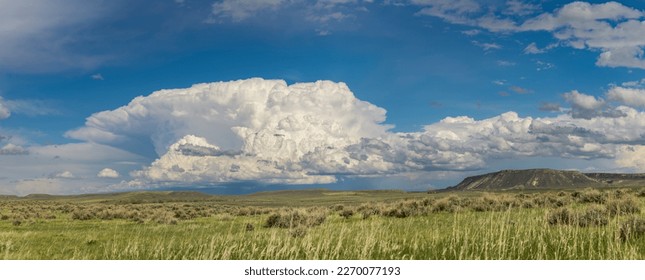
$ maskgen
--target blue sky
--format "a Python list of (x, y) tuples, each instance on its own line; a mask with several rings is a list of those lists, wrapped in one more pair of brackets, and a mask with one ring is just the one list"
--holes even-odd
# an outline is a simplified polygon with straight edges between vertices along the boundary
[(383, 188), (424, 189), (453, 185), (465, 176), (506, 168), (557, 168), (609, 172), (645, 172), (645, 56), (645, 5), (640, 1), (601, 1), (455, 0), (363, 1), (359, 0), (135, 1), (0, 1), (0, 135), (0, 193), (75, 193), (141, 189), (215, 187), (230, 192), (290, 187)]

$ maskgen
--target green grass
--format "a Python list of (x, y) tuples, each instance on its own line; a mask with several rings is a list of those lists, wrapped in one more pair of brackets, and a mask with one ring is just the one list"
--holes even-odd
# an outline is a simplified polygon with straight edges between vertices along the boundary
[[(569, 192), (565, 194), (548, 193), (428, 194), (409, 194), (397, 192), (369, 193), (354, 192), (344, 195), (338, 191), (326, 196), (322, 190), (307, 199), (292, 204), (294, 198), (305, 194), (291, 192), (288, 199), (275, 193), (236, 198), (226, 205), (220, 201), (208, 201), (123, 204), (104, 200), (81, 201), (37, 200), (0, 200), (0, 214), (8, 217), (0, 222), (0, 258), (5, 259), (460, 259), (645, 259), (645, 233), (621, 241), (620, 228), (630, 218), (645, 219), (643, 211), (612, 215), (607, 211), (608, 224), (599, 226), (581, 226), (577, 224), (548, 224), (549, 216), (563, 201), (577, 219), (592, 207), (603, 208), (605, 204), (585, 202)], [(290, 228), (266, 227), (268, 216), (278, 213), (291, 213), (291, 208), (299, 208), (302, 215), (323, 215), (327, 218), (320, 225), (296, 225)], [(78, 207), (90, 209), (138, 209), (136, 213), (152, 213), (137, 220), (121, 218), (78, 220), (71, 218)], [(630, 192), (629, 197), (641, 210), (645, 208), (645, 198)], [(392, 208), (406, 212), (405, 219), (387, 215)], [(603, 191), (608, 200), (614, 203), (619, 200), (612, 191)], [(172, 213), (199, 213), (193, 217), (175, 218)], [(349, 208), (355, 213), (346, 219), (338, 215)], [(370, 209), (376, 212), (364, 219), (361, 213)], [(541, 201), (552, 201), (553, 204), (538, 205)], [(16, 218), (21, 220), (20, 225), (13, 225)], [(248, 214), (248, 207), (258, 211)], [(528, 200), (534, 205), (522, 206)], [(448, 208), (436, 207), (448, 203)], [(53, 213), (55, 218), (43, 218)]]

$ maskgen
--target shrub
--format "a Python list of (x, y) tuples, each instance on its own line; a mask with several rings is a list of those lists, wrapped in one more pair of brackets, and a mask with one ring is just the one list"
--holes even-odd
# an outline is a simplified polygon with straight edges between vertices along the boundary
[(592, 206), (585, 210), (585, 211), (578, 219), (578, 225), (582, 227), (593, 226), (603, 226), (608, 224), (609, 220), (608, 216), (608, 212), (606, 208), (598, 206)]
[(265, 227), (289, 228), (293, 228), (299, 226), (304, 226), (308, 227), (320, 225), (325, 221), (326, 217), (326, 213), (319, 211), (315, 211), (307, 213), (301, 210), (297, 209), (295, 210), (291, 210), (281, 213), (275, 213), (270, 215), (267, 219), (265, 223)]
[(613, 195), (614, 197), (619, 199), (624, 197), (629, 194), (628, 193), (626, 190), (622, 189), (616, 189), (615, 191), (614, 189)]
[(95, 215), (91, 212), (89, 210), (81, 209), (76, 209), (72, 214), (72, 219), (75, 220), (89, 220), (95, 218)]
[(389, 217), (404, 218), (408, 217), (412, 215), (412, 211), (410, 209), (404, 208), (403, 208), (394, 207), (390, 208), (384, 212), (383, 213), (384, 216)]
[(573, 223), (575, 219), (575, 218), (571, 211), (567, 208), (562, 207), (551, 211), (549, 212), (547, 220), (550, 225), (556, 225), (560, 224), (565, 225), (569, 225)]
[(155, 222), (162, 224), (176, 225), (179, 221), (174, 217), (174, 213), (170, 212), (166, 212), (165, 210), (159, 210), (157, 211), (156, 211), (152, 219)]
[(640, 213), (640, 209), (639, 204), (636, 200), (632, 199), (622, 199), (620, 200), (613, 200), (607, 203), (607, 208), (610, 215), (613, 216)]
[(434, 199), (430, 198), (424, 198), (421, 202), (422, 205), (425, 206), (430, 206), (434, 203)]
[(522, 200), (522, 204), (521, 207), (527, 209), (535, 208), (536, 207), (533, 201), (528, 200), (524, 200), (523, 202)]
[(368, 204), (364, 204), (360, 206), (359, 205), (358, 210), (362, 215), (362, 219), (367, 219), (371, 216), (373, 215), (377, 215), (381, 214), (381, 210), (379, 205)]
[(440, 199), (435, 202), (432, 209), (433, 212), (454, 212), (459, 211), (460, 207), (460, 202), (458, 198), (454, 196), (450, 196), (450, 197)]
[(354, 211), (351, 209), (345, 209), (339, 213), (340, 216), (346, 219), (347, 219), (351, 218), (354, 214)]
[(491, 210), (490, 206), (483, 203), (476, 203), (470, 206), (473, 211), (480, 212), (484, 212), (489, 211)]
[(292, 237), (297, 238), (303, 237), (306, 235), (307, 231), (308, 230), (304, 227), (300, 226), (299, 227), (291, 228), (289, 231), (289, 233)]
[(331, 209), (334, 211), (342, 211), (344, 209), (344, 205), (340, 204), (336, 204), (338, 205), (331, 206)]
[(265, 227), (277, 227), (284, 228), (289, 227), (285, 220), (281, 215), (277, 213), (272, 213), (267, 219), (265, 223)]
[(645, 236), (645, 219), (633, 217), (623, 223), (620, 227), (619, 234), (621, 240), (626, 241), (644, 236)]
[(640, 197), (645, 197), (645, 189), (641, 189), (638, 193), (637, 196)]
[(491, 196), (489, 195), (485, 195), (482, 197), (477, 198), (474, 202), (469, 203), (470, 208), (475, 211), (478, 212), (482, 212), (499, 210), (501, 208), (500, 200), (496, 197)]
[(595, 203), (600, 204), (605, 203), (607, 199), (606, 194), (603, 193), (596, 189), (586, 189), (586, 190), (582, 192), (578, 198), (581, 203)]

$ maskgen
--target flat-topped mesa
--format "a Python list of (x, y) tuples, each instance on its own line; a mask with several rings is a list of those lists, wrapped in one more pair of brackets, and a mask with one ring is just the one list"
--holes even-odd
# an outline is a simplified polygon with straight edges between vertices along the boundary
[(526, 170), (506, 170), (475, 176), (467, 177), (459, 184), (448, 189), (455, 190), (502, 190), (525, 189), (539, 189), (562, 188), (591, 187), (598, 187), (608, 185), (602, 180), (590, 177), (578, 171), (568, 171), (548, 169), (528, 169)]

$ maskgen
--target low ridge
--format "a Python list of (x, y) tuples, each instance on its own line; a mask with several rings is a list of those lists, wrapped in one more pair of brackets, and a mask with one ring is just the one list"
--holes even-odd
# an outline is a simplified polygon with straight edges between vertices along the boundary
[(526, 170), (506, 170), (475, 176), (467, 177), (462, 182), (455, 186), (447, 189), (454, 190), (502, 190), (525, 189), (567, 188), (584, 187), (594, 187), (609, 186), (611, 179), (606, 178), (611, 178), (618, 177), (626, 174), (614, 174), (616, 176), (609, 176), (613, 174), (595, 173), (592, 177), (578, 171), (568, 171), (548, 169), (528, 169)]

